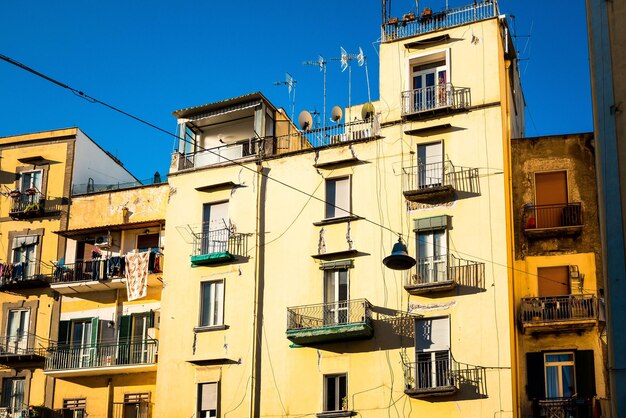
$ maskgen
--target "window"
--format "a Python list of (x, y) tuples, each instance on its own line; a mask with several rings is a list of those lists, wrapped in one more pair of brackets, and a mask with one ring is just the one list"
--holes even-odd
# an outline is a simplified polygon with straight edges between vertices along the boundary
[(324, 270), (324, 289), (325, 301), (324, 321), (326, 325), (349, 323), (349, 290), (348, 269), (338, 269), (336, 270)]
[(24, 195), (28, 189), (35, 189), (37, 193), (40, 193), (42, 188), (42, 174), (43, 174), (42, 170), (35, 170), (37, 171), (22, 172), (21, 175), (20, 186), (20, 190)]
[(86, 411), (86, 398), (77, 398), (75, 399), (63, 399), (63, 418), (84, 418), (87, 416)]
[(89, 367), (96, 357), (96, 353), (99, 331), (99, 319), (95, 316), (94, 318), (70, 320), (63, 320), (59, 321), (59, 328), (58, 345), (69, 349), (72, 354), (69, 359), (57, 359), (62, 362), (59, 366), (67, 368)]
[(137, 235), (137, 247), (136, 247), (139, 251), (143, 251), (151, 249), (155, 249), (159, 248), (159, 233), (151, 233), (147, 234)]
[(536, 228), (546, 228), (559, 227), (564, 225), (564, 218), (568, 201), (567, 171), (556, 171), (558, 172), (535, 173), (535, 196)]
[(223, 310), (224, 288), (224, 280), (215, 281), (203, 282), (201, 285), (201, 296), (200, 319), (199, 327), (205, 327), (216, 326), (223, 325)]
[(128, 394), (124, 394), (123, 413), (123, 418), (148, 418), (148, 411), (149, 407), (150, 393), (132, 393)]
[(30, 309), (10, 309), (8, 312), (8, 316), (6, 349), (8, 353), (20, 354), (25, 352), (28, 348), (29, 323)]
[(198, 385), (198, 418), (202, 418), (217, 417), (218, 393), (218, 382), (212, 382), (210, 383), (202, 383)]
[(228, 251), (228, 241), (230, 233), (230, 221), (228, 215), (228, 202), (220, 202), (222, 203), (203, 204), (203, 216), (201, 240), (200, 246), (201, 254), (210, 254)]
[(324, 375), (324, 411), (330, 411), (347, 410), (347, 374), (338, 374), (334, 375)]
[(417, 150), (417, 184), (419, 189), (422, 189), (432, 187), (439, 187), (443, 185), (443, 149), (442, 142), (418, 145)]
[(154, 312), (151, 311), (121, 316), (119, 320), (118, 335), (118, 341), (120, 344), (118, 361), (123, 361), (124, 363), (139, 364), (150, 363), (154, 354), (154, 346), (151, 342), (148, 335), (148, 331), (154, 324)]
[(418, 282), (424, 284), (441, 282), (449, 280), (448, 275), (447, 227), (448, 221), (447, 216), (428, 218), (416, 220), (416, 236), (417, 270)]
[(19, 269), (22, 271), (20, 272), (13, 271), (13, 277), (20, 279), (22, 278), (27, 279), (31, 278), (36, 274), (37, 248), (39, 241), (39, 235), (24, 235), (22, 236), (18, 236), (13, 239), (12, 252), (12, 262), (16, 265), (13, 269)]
[(24, 410), (24, 394), (25, 378), (7, 378), (2, 380), (2, 392), (1, 407), (11, 409), (9, 410), (16, 412)]
[(540, 297), (561, 296), (565, 296), (570, 294), (570, 287), (569, 266), (557, 266), (553, 267), (548, 267), (538, 268), (537, 272), (538, 276), (538, 294)]
[(326, 192), (325, 199), (326, 203), (325, 208), (325, 219), (344, 217), (351, 215), (351, 192), (350, 177), (341, 177), (343, 178), (326, 179)]
[(451, 106), (453, 103), (452, 91), (450, 83), (448, 60), (449, 55), (448, 51), (441, 51), (437, 53), (414, 58), (409, 61), (409, 67), (410, 81), (408, 86), (409, 94), (405, 103), (405, 113), (417, 113)]
[(527, 376), (526, 389), (529, 400), (538, 399), (538, 400), (568, 398), (575, 396), (579, 399), (593, 398), (596, 394), (595, 383), (594, 350), (576, 350), (575, 351), (551, 352), (536, 352), (526, 353), (526, 366)]
[(436, 318), (426, 318), (415, 320), (415, 346), (416, 352), (415, 377), (415, 384), (417, 389), (428, 389), (451, 386), (454, 384), (453, 377), (450, 373), (450, 326), (448, 317), (440, 317)]

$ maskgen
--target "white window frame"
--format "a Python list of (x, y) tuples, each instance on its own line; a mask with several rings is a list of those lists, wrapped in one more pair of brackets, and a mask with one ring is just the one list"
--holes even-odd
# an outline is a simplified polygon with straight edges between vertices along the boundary
[(413, 90), (413, 66), (439, 61), (441, 59), (435, 57), (443, 53), (445, 61), (446, 78), (446, 82), (451, 82), (450, 47), (445, 49), (442, 49), (419, 54), (411, 54), (406, 57), (406, 75), (404, 89), (406, 91)]
[[(325, 179), (325, 195), (324, 216), (325, 219), (333, 219), (347, 217), (351, 215), (352, 211), (352, 191), (351, 176), (339, 176)], [(347, 198), (345, 195), (342, 199), (338, 199), (337, 183), (347, 183)], [(334, 195), (330, 196), (329, 184), (334, 182)], [(343, 207), (342, 203), (347, 199), (348, 208)]]
[[(217, 280), (209, 280), (201, 282), (200, 297), (200, 303), (198, 327), (202, 328), (219, 327), (224, 325), (224, 309), (225, 279), (219, 279)], [(205, 286), (213, 288), (213, 298), (209, 301), (210, 305), (208, 308), (208, 320), (204, 324), (204, 311), (205, 313), (204, 298)]]
[[(26, 278), (30, 278), (35, 275), (35, 270), (37, 263), (37, 258), (38, 246), (40, 243), (41, 237), (38, 235), (20, 235), (13, 238), (11, 259), (11, 263), (26, 263), (24, 277)], [(21, 239), (26, 241), (33, 240), (35, 241), (31, 244), (26, 244), (16, 248), (16, 242)]]
[[(448, 241), (448, 229), (441, 229), (422, 231), (416, 231), (415, 236), (415, 242), (417, 266), (418, 272), (422, 275), (421, 278), (427, 283), (434, 283), (448, 281), (449, 248)], [(425, 245), (420, 245), (420, 237), (429, 235), (429, 238)], [(443, 236), (439, 244), (435, 243), (435, 234), (441, 234), (442, 232)], [(421, 258), (420, 253), (424, 249), (431, 249), (425, 253), (432, 255), (425, 255)]]
[[(219, 382), (204, 382), (198, 383), (197, 396), (198, 396), (197, 409), (197, 414), (198, 418), (212, 418), (218, 416), (219, 398)], [(210, 405), (204, 405), (205, 403), (209, 403), (209, 401), (204, 399), (203, 397), (205, 386), (207, 389), (207, 391), (211, 391), (214, 398), (214, 404)]]
[[(340, 384), (340, 378), (343, 377), (345, 378), (345, 385), (344, 389), (345, 395), (345, 409), (348, 410), (348, 386), (349, 386), (347, 373), (337, 373), (335, 374), (327, 374), (323, 376), (323, 408), (324, 412), (338, 411), (344, 409), (344, 405), (343, 398), (339, 395), (341, 395)], [(335, 402), (334, 409), (330, 409), (328, 403), (329, 402), (327, 390), (328, 386), (328, 380), (335, 380)]]
[[(562, 385), (563, 381), (562, 376), (564, 366), (572, 366), (572, 378), (573, 388), (572, 393), (575, 394), (577, 385), (576, 378), (576, 366), (575, 361), (576, 357), (574, 352), (568, 351), (566, 352), (548, 352), (544, 353), (544, 375), (545, 395), (547, 399), (564, 398), (564, 389)], [(548, 367), (555, 367), (557, 370), (557, 379), (556, 383), (558, 396), (549, 398), (548, 395)], [(567, 355), (571, 356), (571, 360), (563, 361), (548, 361), (548, 356), (553, 356), (555, 355)]]
[[(43, 186), (43, 181), (44, 171), (40, 169), (36, 170), (21, 171), (20, 175), (19, 184), (20, 185), (19, 189), (23, 194), (27, 189), (31, 188), (35, 188), (37, 191), (37, 193), (41, 193)], [(34, 184), (32, 175), (28, 185), (24, 185), (24, 176), (28, 174), (32, 174), (35, 173), (39, 173), (40, 177), (39, 178), (39, 184)]]
[[(330, 325), (344, 324), (350, 322), (350, 277), (349, 268), (335, 269), (324, 270), (324, 301), (326, 305), (324, 314), (325, 324)], [(340, 283), (341, 275), (345, 272), (346, 281), (346, 299), (344, 300), (339, 298)], [(330, 288), (331, 279), (334, 283), (334, 287)], [(333, 300), (328, 300), (330, 295)]]

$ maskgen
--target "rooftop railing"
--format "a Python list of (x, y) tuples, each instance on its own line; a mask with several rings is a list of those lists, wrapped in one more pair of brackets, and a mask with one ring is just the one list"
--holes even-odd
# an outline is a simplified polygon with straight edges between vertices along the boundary
[(569, 321), (592, 320), (597, 318), (597, 298), (593, 295), (571, 295), (567, 296), (538, 297), (523, 298), (521, 302), (521, 319), (523, 324), (530, 324), (534, 322), (554, 322)]
[(322, 128), (312, 129), (308, 131), (297, 131), (288, 135), (279, 136), (276, 138), (277, 144), (277, 153), (283, 153), (295, 149), (316, 148), (348, 142), (375, 138), (380, 135), (380, 127), (378, 117), (375, 116), (367, 120), (359, 120), (350, 122), (343, 124), (335, 124)]
[(144, 186), (163, 184), (168, 183), (167, 178), (163, 178), (157, 171), (153, 177), (148, 179), (128, 182), (122, 182), (103, 184), (97, 184), (92, 182), (76, 184), (72, 184), (72, 195), (78, 195), (96, 193), (107, 191), (111, 191), (127, 189)]
[(450, 111), (467, 109), (471, 107), (471, 92), (470, 88), (462, 87), (454, 87), (450, 82), (433, 86), (429, 86), (402, 92), (402, 115), (405, 116), (417, 115), (425, 112), (436, 112), (440, 110), (450, 110)]
[(382, 32), (382, 38), (383, 42), (410, 37), (483, 20), (495, 17), (499, 15), (497, 1), (493, 0), (487, 0), (483, 1), (477, 1), (471, 4), (438, 12), (433, 12), (429, 9), (424, 10), (421, 16), (417, 17), (408, 15), (404, 20), (391, 19), (383, 25)]
[(80, 345), (59, 345), (49, 348), (45, 366), (45, 371), (91, 368), (100, 368), (120, 366), (141, 365), (147, 365), (156, 363), (156, 355), (158, 348), (158, 341), (153, 339), (123, 342)]
[(350, 300), (310, 305), (291, 307), (287, 309), (287, 331), (311, 328), (320, 328), (332, 326), (371, 322), (371, 304), (365, 299), (358, 299), (356, 300)]
[(228, 162), (257, 155), (261, 149), (261, 145), (262, 141), (257, 139), (249, 139), (231, 144), (227, 144), (191, 153), (178, 153), (178, 170), (182, 170)]

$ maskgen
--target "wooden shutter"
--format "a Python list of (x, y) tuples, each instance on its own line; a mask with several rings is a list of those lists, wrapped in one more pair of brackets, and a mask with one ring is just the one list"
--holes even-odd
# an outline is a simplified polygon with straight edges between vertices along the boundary
[(539, 352), (537, 353), (526, 353), (526, 373), (527, 377), (526, 386), (526, 390), (529, 400), (538, 399), (545, 399), (545, 387), (544, 364), (544, 357), (543, 353)]
[(569, 266), (556, 266), (554, 267), (550, 267), (538, 268), (538, 286), (539, 296), (545, 297), (552, 296), (564, 296), (570, 294), (569, 275)]
[(62, 320), (60, 321), (59, 322), (58, 339), (58, 343), (61, 347), (61, 345), (69, 345), (70, 341), (71, 327), (71, 321), (67, 320)]
[(129, 342), (131, 337), (132, 319), (132, 315), (123, 315), (119, 318), (118, 335), (118, 342)]
[(581, 350), (575, 352), (576, 387), (576, 390), (579, 398), (591, 398), (596, 395), (595, 378), (594, 355), (594, 350)]

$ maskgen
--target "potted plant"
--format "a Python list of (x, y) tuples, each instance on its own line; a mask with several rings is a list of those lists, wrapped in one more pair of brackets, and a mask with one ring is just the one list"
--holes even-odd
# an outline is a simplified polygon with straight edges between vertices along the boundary
[(424, 18), (431, 18), (432, 16), (432, 9), (430, 8), (425, 8), (422, 12), (421, 17)]
[(416, 15), (412, 12), (406, 13), (408, 14), (403, 15), (403, 20), (406, 22), (414, 21), (416, 19)]
[(397, 24), (398, 22), (398, 18), (396, 17), (391, 17), (388, 19), (388, 23), (391, 24)]
[(16, 189), (13, 190), (9, 192), (9, 194), (10, 197), (15, 199), (20, 197), (21, 195), (21, 194), (20, 190)]
[(347, 410), (347, 396), (344, 396), (342, 399), (342, 410)]
[(31, 195), (31, 196), (36, 194), (37, 193), (37, 189), (33, 187), (26, 189), (25, 192), (26, 195)]

